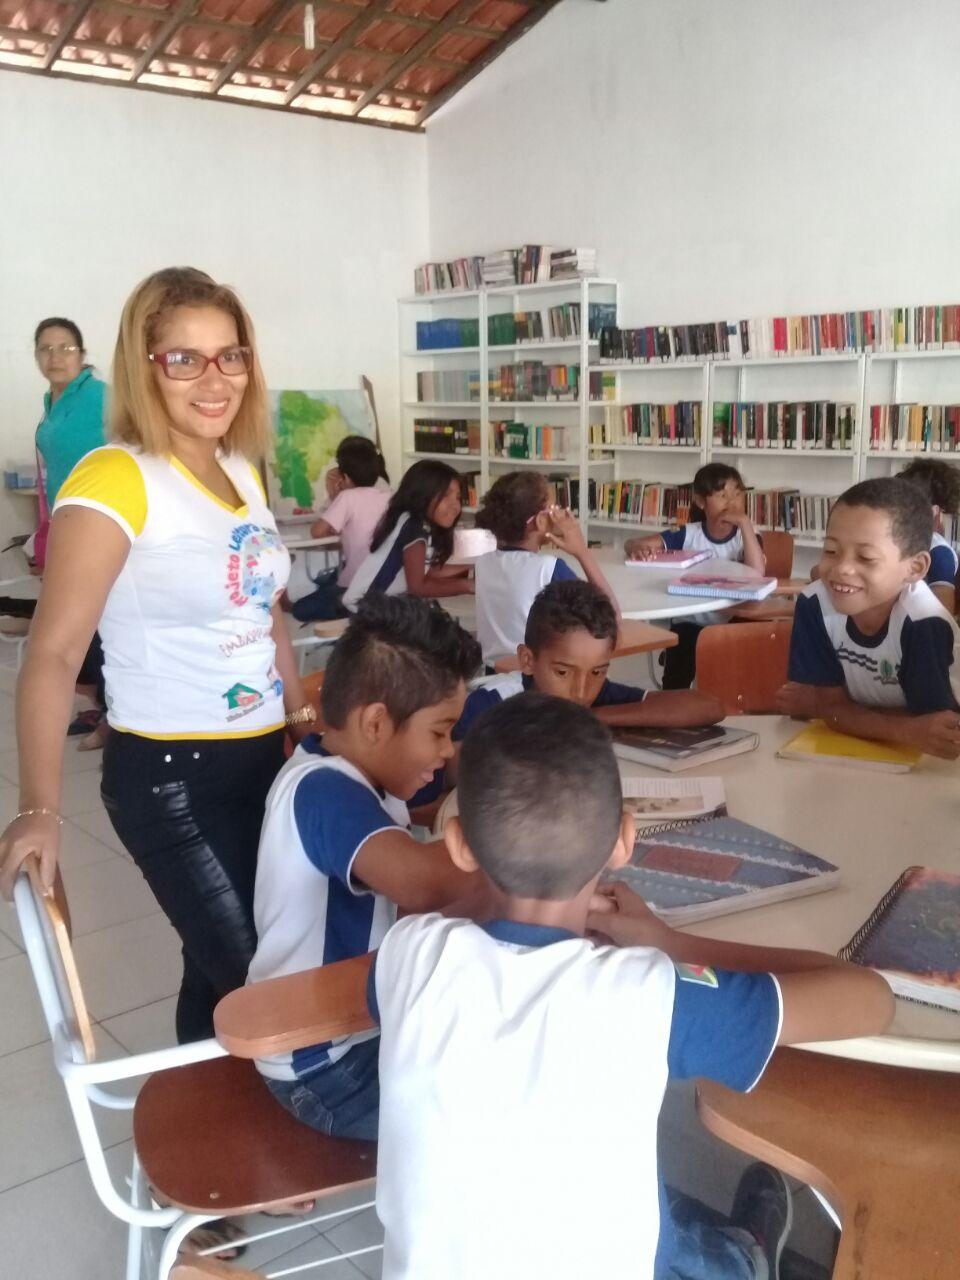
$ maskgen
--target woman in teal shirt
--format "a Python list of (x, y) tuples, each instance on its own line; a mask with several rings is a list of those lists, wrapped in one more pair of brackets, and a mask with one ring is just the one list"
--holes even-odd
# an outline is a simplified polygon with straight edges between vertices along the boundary
[[(46, 529), (58, 493), (73, 468), (85, 455), (105, 443), (105, 385), (84, 362), (85, 350), (80, 329), (73, 321), (60, 317), (52, 317), (42, 321), (35, 330), (35, 355), (40, 371), (50, 384), (44, 399), (44, 414), (36, 431), (36, 445), (41, 472), (38, 478), (40, 497), (40, 525), (34, 545), (35, 564), (42, 570), (45, 557)], [(102, 669), (103, 659), (99, 636), (95, 635), (80, 672), (79, 684), (94, 686), (97, 705), (93, 710), (81, 712), (68, 729), (68, 734), (85, 734), (80, 749), (88, 750), (102, 748), (106, 731)]]
[(44, 415), (36, 432), (36, 446), (43, 463), (46, 504), (51, 509), (64, 482), (76, 463), (90, 451), (104, 444), (105, 385), (84, 362), (85, 351), (81, 333), (75, 322), (54, 316), (41, 322), (35, 330), (35, 355), (40, 371), (50, 384), (44, 399)]

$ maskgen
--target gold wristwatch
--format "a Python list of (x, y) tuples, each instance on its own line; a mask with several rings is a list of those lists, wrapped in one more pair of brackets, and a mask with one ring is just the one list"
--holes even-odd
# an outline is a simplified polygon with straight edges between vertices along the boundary
[(306, 704), (298, 710), (287, 714), (284, 719), (284, 723), (288, 726), (313, 723), (318, 720), (318, 714), (316, 708), (311, 704)]

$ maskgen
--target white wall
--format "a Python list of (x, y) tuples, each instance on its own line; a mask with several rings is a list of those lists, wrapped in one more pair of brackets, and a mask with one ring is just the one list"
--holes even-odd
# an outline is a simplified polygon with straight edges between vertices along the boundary
[[(107, 378), (121, 307), (134, 284), (152, 270), (172, 264), (193, 264), (237, 286), (253, 318), (271, 387), (334, 388), (357, 386), (361, 371), (372, 379), (392, 465), (398, 467), (396, 296), (410, 291), (413, 265), (427, 257), (426, 141), (423, 136), (70, 81), (0, 71), (0, 169), (5, 194), (0, 202), (0, 457), (30, 458), (44, 388), (31, 355), (35, 322), (49, 314), (64, 314), (80, 324), (94, 364)], [(28, 498), (0, 500), (0, 533), (30, 526)]]
[(531, 242), (596, 246), (600, 271), (622, 280), (625, 323), (673, 323), (802, 311), (960, 300), (960, 99), (956, 91), (960, 49), (960, 4), (953, 0), (576, 0), (566, 0), (442, 109), (428, 125), (431, 255), (440, 258)]

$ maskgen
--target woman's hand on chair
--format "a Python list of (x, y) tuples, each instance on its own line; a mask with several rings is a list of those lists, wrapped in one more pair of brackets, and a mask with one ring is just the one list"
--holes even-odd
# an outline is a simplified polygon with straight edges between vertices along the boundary
[(41, 881), (46, 891), (52, 889), (59, 856), (60, 838), (60, 822), (55, 814), (37, 813), (15, 818), (7, 827), (0, 838), (0, 892), (7, 900), (12, 899), (14, 883), (23, 863), (31, 854), (35, 854), (39, 862)]

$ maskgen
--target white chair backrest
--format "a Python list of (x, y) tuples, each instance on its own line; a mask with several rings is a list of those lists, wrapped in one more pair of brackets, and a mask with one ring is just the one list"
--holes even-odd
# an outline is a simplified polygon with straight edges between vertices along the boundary
[(51, 1038), (56, 1040), (58, 1032), (69, 1046), (72, 1060), (78, 1063), (95, 1061), (96, 1053), (92, 1029), (75, 963), (70, 940), (70, 919), (61, 877), (58, 869), (52, 895), (43, 894), (37, 861), (31, 856), (15, 884), (15, 902), (27, 953)]

